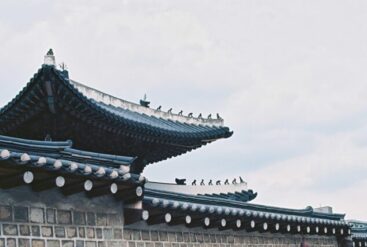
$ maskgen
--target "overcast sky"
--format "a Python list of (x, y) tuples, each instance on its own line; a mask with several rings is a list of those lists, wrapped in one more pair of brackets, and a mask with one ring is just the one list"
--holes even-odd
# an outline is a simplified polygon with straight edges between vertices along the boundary
[(367, 90), (367, 1), (338, 1), (334, 0), (308, 1), (287, 0), (279, 1), (246, 0), (236, 1), (188, 1), (96, 1), (0, 0), (0, 80), (1, 84), (0, 104), (4, 105), (15, 96), (42, 64), (44, 55), (50, 47), (54, 49), (58, 63), (65, 62), (73, 79), (124, 99), (136, 102), (146, 93), (154, 108), (161, 104), (165, 110), (172, 107), (175, 112), (182, 111), (206, 114), (219, 112), (234, 133), (230, 139), (221, 140), (185, 155), (149, 166), (143, 173), (149, 180), (174, 182), (174, 177), (216, 179), (232, 178), (240, 175), (248, 181), (249, 187), (259, 193), (256, 203), (295, 208), (314, 207), (330, 205), (338, 212), (347, 213), (347, 218), (367, 220)]

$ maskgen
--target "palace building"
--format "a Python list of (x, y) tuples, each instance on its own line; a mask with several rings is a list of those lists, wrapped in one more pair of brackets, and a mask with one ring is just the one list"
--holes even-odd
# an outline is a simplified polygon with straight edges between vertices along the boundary
[(188, 115), (150, 108), (148, 101), (142, 100), (136, 104), (106, 94), (71, 79), (67, 70), (57, 69), (54, 55), (51, 49), (45, 57), (44, 63), (20, 92), (6, 105), (0, 109), (0, 247), (220, 247), (271, 246), (275, 247), (312, 246), (321, 247), (354, 246), (367, 246), (366, 223), (347, 221), (344, 214), (334, 213), (330, 207), (296, 209), (282, 208), (252, 203), (258, 194), (247, 187), (247, 183), (241, 178), (228, 181), (194, 181), (186, 183), (185, 179), (176, 179), (176, 183), (151, 182), (141, 175), (145, 167), (153, 163), (178, 156), (223, 138), (229, 138), (233, 133), (220, 116), (208, 117)]

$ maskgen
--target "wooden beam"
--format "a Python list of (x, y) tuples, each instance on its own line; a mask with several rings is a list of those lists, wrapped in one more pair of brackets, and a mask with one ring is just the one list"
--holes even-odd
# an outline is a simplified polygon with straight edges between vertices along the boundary
[(134, 188), (130, 188), (123, 190), (122, 190), (114, 194), (115, 199), (118, 200), (123, 200), (123, 201), (131, 203), (132, 202), (141, 200), (143, 196), (143, 188), (140, 186), (138, 186)]
[(25, 171), (23, 172), (19, 172), (14, 174), (1, 177), (0, 178), (0, 187), (5, 189), (10, 188), (16, 187), (18, 186), (32, 183), (34, 179), (34, 175), (33, 172), (29, 171)]

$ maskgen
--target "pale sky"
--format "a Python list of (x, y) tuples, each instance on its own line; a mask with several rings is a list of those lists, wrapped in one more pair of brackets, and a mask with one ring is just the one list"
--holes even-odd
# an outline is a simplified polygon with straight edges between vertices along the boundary
[(367, 220), (366, 199), (367, 181), (367, 0), (346, 1), (328, 0), (308, 1), (289, 0), (277, 1), (249, 0), (233, 1), (227, 0), (173, 1), (96, 1), (0, 0), (0, 79), (1, 83), (0, 104), (4, 105), (16, 95), (42, 64), (44, 54), (53, 47), (58, 63), (65, 62), (73, 79), (121, 98), (136, 102), (146, 93), (154, 108), (160, 105), (166, 110), (172, 107), (174, 112), (213, 114), (218, 112), (235, 134), (229, 139), (221, 140), (185, 155), (149, 166), (143, 173), (149, 180), (173, 182), (175, 177), (194, 179), (225, 179), (241, 175), (259, 195), (253, 203), (295, 208), (314, 207), (330, 205), (337, 212), (346, 213), (348, 218)]

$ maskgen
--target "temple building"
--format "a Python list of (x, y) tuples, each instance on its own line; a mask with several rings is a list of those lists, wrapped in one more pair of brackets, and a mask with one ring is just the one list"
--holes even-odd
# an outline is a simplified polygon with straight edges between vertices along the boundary
[(241, 177), (224, 181), (188, 181), (176, 178), (176, 183), (150, 182), (141, 173), (147, 165), (183, 154), (223, 138), (229, 138), (233, 133), (218, 114), (214, 117), (196, 116), (150, 108), (148, 100), (141, 100), (138, 104), (126, 101), (101, 92), (71, 79), (67, 70), (57, 68), (54, 55), (51, 49), (45, 56), (44, 63), (20, 92), (6, 105), (0, 109), (0, 247), (183, 247), (308, 246), (336, 247), (341, 246), (366, 246), (366, 224), (345, 221), (345, 214), (334, 213), (330, 207), (320, 208), (289, 209), (252, 203), (257, 195)]

